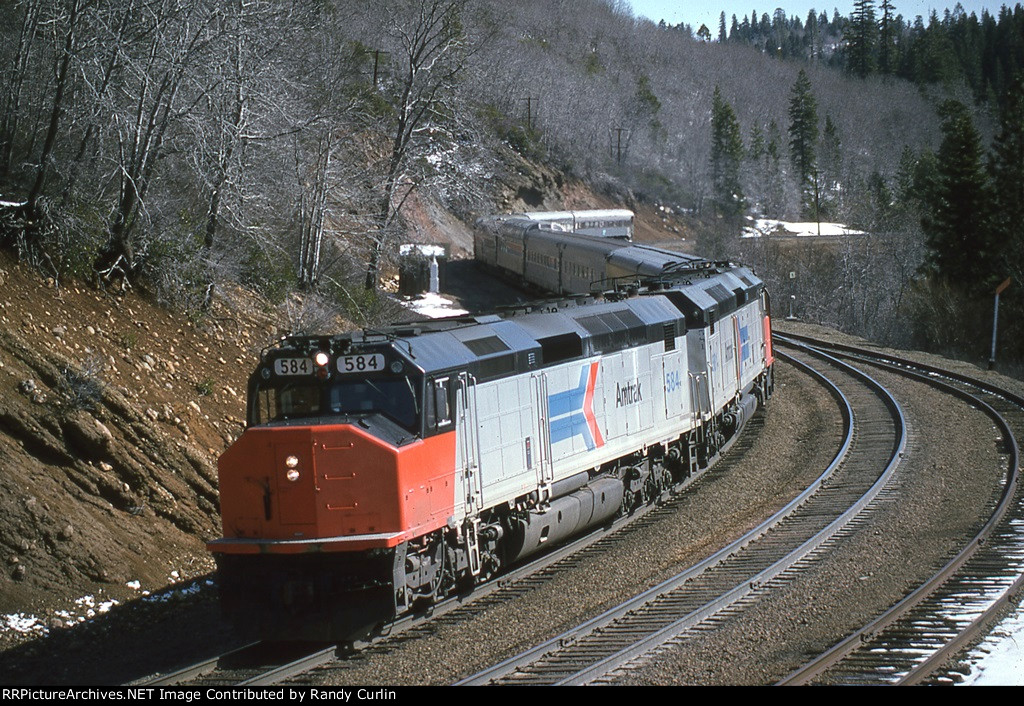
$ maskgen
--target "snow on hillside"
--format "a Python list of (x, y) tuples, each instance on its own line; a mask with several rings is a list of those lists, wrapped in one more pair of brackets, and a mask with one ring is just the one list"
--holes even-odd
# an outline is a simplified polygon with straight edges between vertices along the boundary
[(435, 293), (424, 293), (416, 298), (408, 301), (402, 301), (403, 305), (424, 316), (431, 318), (439, 318), (463, 315), (468, 313), (466, 310), (455, 308), (452, 301)]
[(811, 237), (817, 236), (864, 235), (866, 232), (850, 228), (842, 224), (826, 222), (790, 222), (771, 219), (757, 219), (753, 225), (744, 228), (741, 237), (746, 238), (755, 238), (769, 236)]

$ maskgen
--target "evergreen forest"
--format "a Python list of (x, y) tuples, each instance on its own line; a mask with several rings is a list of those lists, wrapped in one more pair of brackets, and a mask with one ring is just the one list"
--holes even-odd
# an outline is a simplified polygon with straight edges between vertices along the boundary
[[(551, 203), (550, 193), (576, 182), (616, 204), (674, 214), (699, 254), (747, 261), (768, 281), (781, 314), (792, 304), (803, 318), (893, 345), (913, 346), (983, 362), (988, 353), (993, 292), (1007, 277), (1000, 324), (1007, 370), (1024, 357), (1024, 5), (970, 15), (959, 5), (921, 17), (904, 17), (896, 0), (857, 0), (849, 17), (822, 11), (721, 16), (717, 29), (639, 20), (622, 0), (316, 0), (8, 0), (0, 19), (0, 247), (56, 279), (80, 278), (102, 288), (140, 287), (165, 304), (203, 316), (228, 283), (251, 287), (274, 305), (296, 293), (361, 325), (375, 324), (387, 308), (381, 276), (393, 271), (397, 245), (414, 237), (416, 214), (444, 214), (467, 229), (481, 214)], [(774, 236), (744, 237), (758, 219), (839, 222), (864, 234), (804, 247)]]

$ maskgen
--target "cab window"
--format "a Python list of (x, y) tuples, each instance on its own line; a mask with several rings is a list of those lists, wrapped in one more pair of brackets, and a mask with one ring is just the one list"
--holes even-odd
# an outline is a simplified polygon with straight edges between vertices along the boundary
[(426, 411), (426, 432), (429, 433), (439, 429), (443, 429), (452, 424), (451, 393), (450, 377), (432, 379), (428, 385)]

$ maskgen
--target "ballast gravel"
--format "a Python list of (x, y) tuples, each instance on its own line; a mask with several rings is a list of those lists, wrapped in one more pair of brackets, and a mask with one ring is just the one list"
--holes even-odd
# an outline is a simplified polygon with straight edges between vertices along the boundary
[(397, 641), (305, 675), (300, 681), (317, 683), (448, 684), (547, 639), (692, 565), (753, 527), (797, 495), (829, 462), (840, 445), (840, 427), (835, 402), (814, 380), (786, 365), (778, 366), (776, 392), (765, 414), (763, 426), (749, 449), (727, 473), (717, 467), (687, 490), (673, 517), (631, 533), (610, 552), (588, 560), (521, 597), (489, 607), (471, 619), (435, 623), (428, 633)]

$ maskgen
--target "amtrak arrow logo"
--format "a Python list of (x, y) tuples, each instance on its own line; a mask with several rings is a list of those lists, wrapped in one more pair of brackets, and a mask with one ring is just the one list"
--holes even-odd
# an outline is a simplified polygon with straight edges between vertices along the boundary
[(582, 436), (588, 451), (603, 446), (604, 442), (593, 409), (593, 397), (600, 362), (596, 361), (581, 367), (579, 385), (575, 388), (549, 396), (550, 434), (552, 444), (578, 436)]

